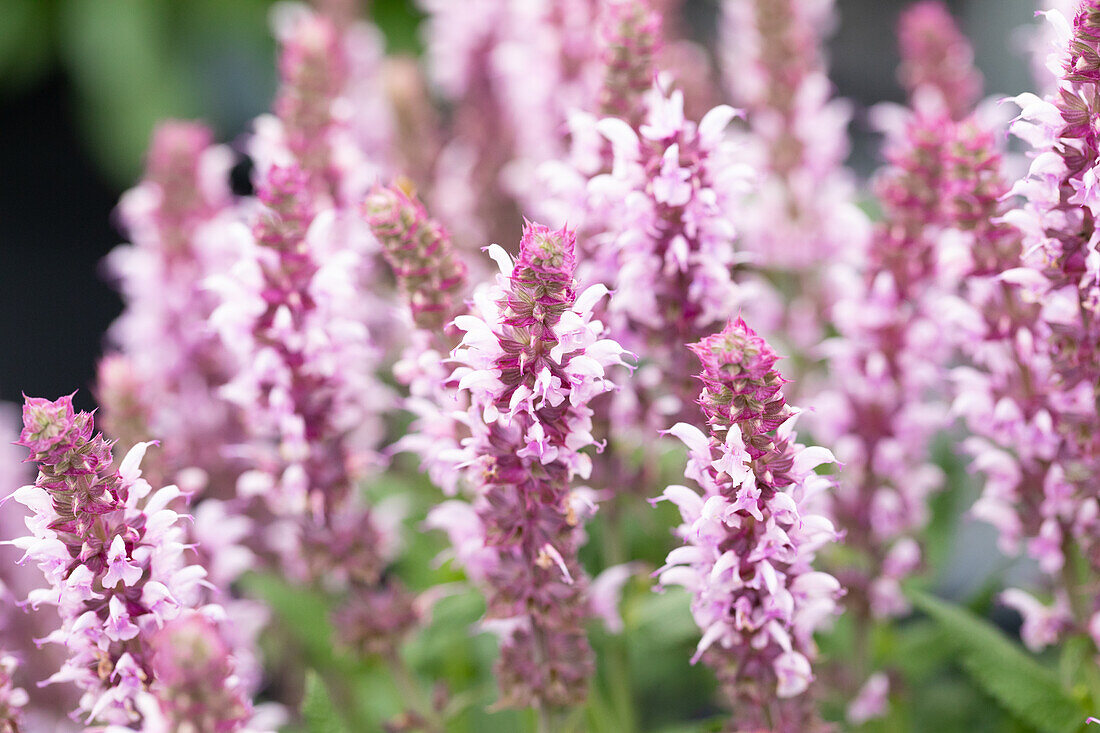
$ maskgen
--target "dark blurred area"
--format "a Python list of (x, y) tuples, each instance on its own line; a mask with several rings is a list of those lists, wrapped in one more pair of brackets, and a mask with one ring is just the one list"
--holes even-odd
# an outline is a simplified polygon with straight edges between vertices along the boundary
[[(78, 404), (84, 410), (94, 406), (89, 389), (106, 328), (122, 305), (101, 274), (99, 262), (124, 237), (113, 225), (112, 211), (120, 193), (140, 175), (142, 153), (155, 120), (168, 116), (197, 117), (214, 126), (224, 142), (239, 140), (251, 118), (267, 109), (275, 84), (274, 48), (266, 21), (271, 3), (263, 0), (0, 0), (0, 166), (0, 220), (4, 227), (0, 291), (3, 319), (0, 323), (0, 400), (19, 401), (20, 393), (52, 397), (79, 389)], [(876, 161), (876, 140), (866, 127), (866, 107), (879, 101), (901, 101), (894, 75), (897, 60), (893, 30), (904, 0), (838, 0), (840, 23), (830, 43), (832, 77), (840, 94), (856, 103), (852, 165), (864, 174)], [(1035, 22), (1033, 0), (960, 0), (948, 3), (973, 41), (988, 93), (1016, 94), (1033, 86), (1019, 40), (1022, 26)], [(385, 34), (389, 52), (416, 52), (418, 16), (410, 0), (373, 0), (371, 13)], [(712, 42), (717, 0), (688, 0), (685, 13), (703, 41)]]

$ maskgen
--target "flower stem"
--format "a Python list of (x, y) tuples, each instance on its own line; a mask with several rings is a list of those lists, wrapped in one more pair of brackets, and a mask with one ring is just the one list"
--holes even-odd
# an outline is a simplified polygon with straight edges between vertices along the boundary
[(394, 651), (388, 659), (393, 678), (403, 701), (404, 705), (424, 721), (425, 729), (431, 733), (442, 733), (446, 730), (445, 721), (424, 694), (422, 688), (398, 651)]

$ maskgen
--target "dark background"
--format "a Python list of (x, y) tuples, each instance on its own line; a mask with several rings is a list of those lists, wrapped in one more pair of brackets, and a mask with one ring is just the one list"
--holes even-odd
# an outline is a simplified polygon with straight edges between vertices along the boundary
[[(122, 304), (100, 274), (100, 259), (123, 238), (114, 225), (112, 211), (120, 193), (140, 175), (142, 154), (154, 121), (167, 116), (198, 117), (213, 125), (224, 141), (238, 140), (251, 118), (267, 109), (274, 89), (274, 48), (267, 29), (267, 0), (0, 0), (0, 314), (0, 399), (20, 402), (20, 393), (52, 397), (80, 388), (79, 407), (93, 407), (89, 387), (106, 328)], [(830, 42), (832, 76), (840, 94), (857, 104), (852, 164), (863, 173), (875, 165), (876, 143), (865, 127), (866, 107), (882, 100), (901, 101), (894, 74), (897, 61), (893, 29), (903, 0), (838, 0), (840, 25)], [(1016, 94), (1032, 86), (1020, 28), (1034, 21), (1032, 0), (961, 0), (949, 4), (973, 42), (991, 94)], [(409, 0), (374, 0), (372, 13), (386, 34), (390, 52), (417, 52), (416, 13)], [(694, 28), (714, 28), (715, 0), (688, 0), (687, 7)]]

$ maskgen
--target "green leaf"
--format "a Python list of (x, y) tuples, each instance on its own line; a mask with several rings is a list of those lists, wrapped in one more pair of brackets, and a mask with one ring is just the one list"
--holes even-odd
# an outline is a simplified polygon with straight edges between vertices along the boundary
[(1014, 716), (1043, 733), (1070, 733), (1081, 730), (1088, 715), (1063, 689), (1054, 673), (1041, 665), (987, 622), (967, 610), (919, 593), (912, 593), (912, 599), (915, 605), (934, 619), (958, 652), (960, 664), (977, 685)]
[(348, 733), (336, 710), (325, 686), (316, 671), (308, 670), (305, 682), (305, 692), (301, 712), (309, 733)]
[(262, 598), (285, 626), (285, 630), (297, 641), (308, 665), (325, 671), (338, 668), (347, 673), (350, 662), (345, 655), (338, 653), (333, 644), (334, 632), (330, 619), (331, 609), (327, 599), (322, 595), (308, 588), (290, 584), (274, 574), (250, 573), (243, 578), (242, 584), (248, 594)]

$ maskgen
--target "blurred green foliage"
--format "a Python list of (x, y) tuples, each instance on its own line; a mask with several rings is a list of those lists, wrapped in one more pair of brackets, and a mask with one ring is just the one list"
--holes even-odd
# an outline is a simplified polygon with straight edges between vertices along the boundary
[[(168, 117), (197, 118), (213, 126), (221, 139), (231, 141), (247, 130), (250, 120), (270, 107), (275, 88), (275, 48), (268, 21), (272, 0), (0, 0), (0, 95), (14, 96), (60, 70), (72, 88), (74, 113), (80, 133), (97, 165), (118, 188), (127, 186), (139, 177), (145, 149), (155, 122)], [(419, 15), (410, 0), (374, 0), (369, 11), (384, 33), (389, 53), (416, 53), (419, 49), (418, 31)]]

